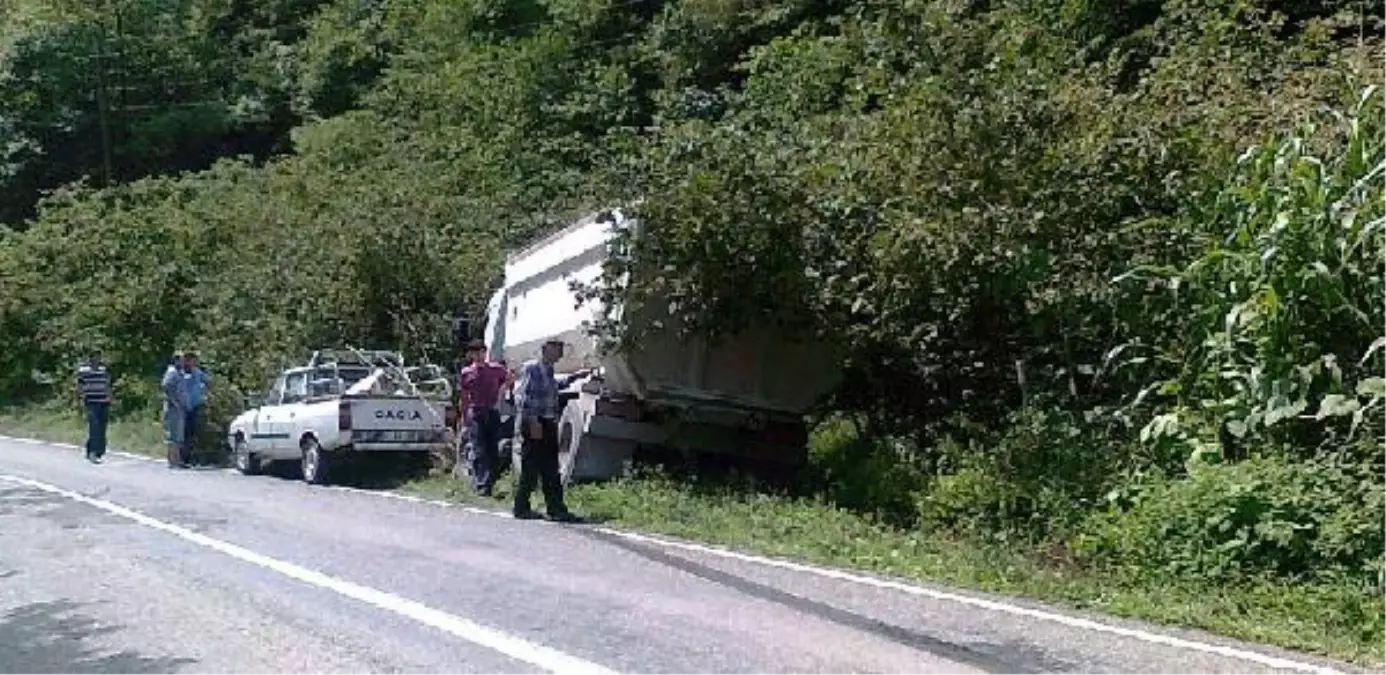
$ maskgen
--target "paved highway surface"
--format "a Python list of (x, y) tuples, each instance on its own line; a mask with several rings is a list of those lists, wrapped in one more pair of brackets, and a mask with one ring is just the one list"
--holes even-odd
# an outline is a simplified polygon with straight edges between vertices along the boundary
[(158, 462), (118, 455), (95, 467), (70, 448), (0, 438), (0, 672), (999, 672), (1307, 672), (1339, 665), (1196, 634), (1048, 610), (1033, 604), (814, 569), (805, 569), (593, 527), (516, 521), (479, 512), (270, 477), (247, 478), (224, 470), (172, 472)]

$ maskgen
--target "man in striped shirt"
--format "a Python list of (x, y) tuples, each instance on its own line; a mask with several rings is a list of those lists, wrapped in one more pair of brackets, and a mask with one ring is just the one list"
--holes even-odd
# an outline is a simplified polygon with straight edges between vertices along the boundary
[(99, 353), (93, 353), (78, 370), (76, 379), (79, 399), (83, 404), (88, 425), (88, 438), (86, 444), (86, 458), (93, 463), (100, 463), (106, 451), (109, 411), (112, 401), (110, 375)]

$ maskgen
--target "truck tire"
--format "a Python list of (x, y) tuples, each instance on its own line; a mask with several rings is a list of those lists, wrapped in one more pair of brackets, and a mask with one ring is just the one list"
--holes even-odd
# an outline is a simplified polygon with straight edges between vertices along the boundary
[(576, 480), (604, 480), (618, 477), (625, 470), (625, 463), (632, 458), (636, 447), (635, 443), (627, 440), (592, 436), (589, 432), (591, 416), (595, 414), (596, 399), (585, 395), (565, 405), (558, 424), (559, 465), (562, 482), (566, 485)]
[(578, 401), (572, 401), (564, 407), (557, 426), (558, 434), (557, 440), (559, 471), (562, 482), (565, 486), (570, 482), (577, 455), (580, 451), (582, 438), (585, 428), (582, 407)]
[(304, 482), (315, 485), (328, 485), (329, 462), (330, 454), (321, 448), (320, 444), (315, 439), (309, 438), (302, 443), (302, 471)]
[(252, 476), (261, 473), (262, 468), (260, 459), (253, 453), (249, 449), (244, 437), (237, 437), (233, 451), (233, 460), (235, 467), (241, 475)]

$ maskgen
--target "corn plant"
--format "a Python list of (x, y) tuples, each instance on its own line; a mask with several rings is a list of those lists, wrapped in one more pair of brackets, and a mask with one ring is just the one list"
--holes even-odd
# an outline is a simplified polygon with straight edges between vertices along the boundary
[(1164, 403), (1141, 432), (1141, 441), (1168, 459), (1224, 459), (1232, 449), (1285, 444), (1311, 449), (1353, 439), (1367, 419), (1378, 419), (1386, 398), (1386, 380), (1382, 379), (1383, 314), (1383, 194), (1382, 95), (1376, 87), (1364, 89), (1348, 114), (1333, 114), (1326, 125), (1305, 125), (1296, 133), (1247, 149), (1224, 185), (1176, 225), (1193, 232), (1203, 251), (1192, 263), (1179, 267), (1134, 269), (1120, 279), (1158, 280), (1166, 295), (1160, 315), (1175, 331), (1176, 340), (1158, 349), (1154, 361), (1173, 365), (1135, 397), (1135, 405), (1150, 397)]

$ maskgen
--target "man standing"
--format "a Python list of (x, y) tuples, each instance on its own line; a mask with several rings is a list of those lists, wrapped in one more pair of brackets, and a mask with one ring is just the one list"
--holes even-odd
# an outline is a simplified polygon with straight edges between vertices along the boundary
[(458, 382), (462, 419), (472, 447), (472, 476), (476, 491), (483, 496), (491, 496), (494, 483), (501, 429), (500, 413), (497, 407), (502, 389), (511, 384), (511, 375), (505, 367), (488, 359), (484, 342), (478, 340), (468, 343), (466, 353), (469, 363), (459, 371)]
[(185, 442), (185, 460), (190, 460), (192, 452), (195, 448), (202, 423), (205, 419), (205, 408), (207, 397), (207, 390), (210, 379), (207, 373), (199, 367), (199, 356), (194, 351), (185, 351), (184, 355), (188, 402), (184, 432)]
[(86, 458), (93, 463), (100, 463), (106, 451), (109, 411), (112, 401), (110, 375), (98, 352), (93, 352), (85, 364), (78, 369), (76, 379), (79, 398), (83, 405), (88, 426), (88, 437), (86, 443)]
[(563, 522), (578, 522), (578, 518), (568, 511), (564, 499), (563, 488), (559, 472), (557, 419), (560, 411), (558, 393), (561, 387), (554, 374), (554, 365), (563, 355), (564, 345), (561, 341), (551, 340), (542, 345), (540, 359), (528, 361), (523, 367), (517, 400), (517, 429), (522, 439), (521, 465), (513, 506), (513, 516), (522, 519), (534, 519), (539, 516), (531, 509), (530, 498), (537, 484), (542, 482), (546, 510), (551, 520)]
[(164, 399), (164, 416), (165, 436), (168, 447), (168, 463), (170, 468), (187, 468), (185, 448), (186, 436), (185, 432), (189, 405), (188, 396), (188, 380), (184, 355), (179, 352), (174, 354), (161, 382), (161, 388)]

